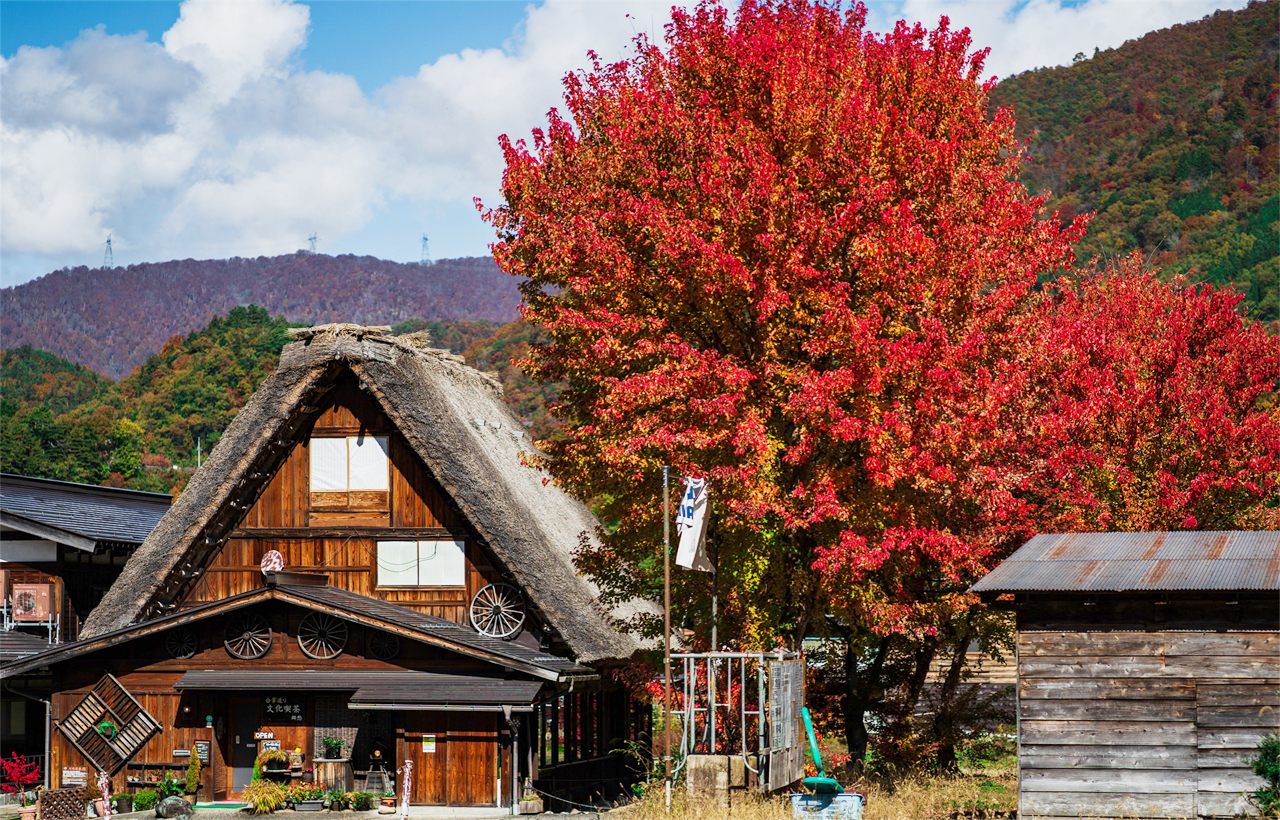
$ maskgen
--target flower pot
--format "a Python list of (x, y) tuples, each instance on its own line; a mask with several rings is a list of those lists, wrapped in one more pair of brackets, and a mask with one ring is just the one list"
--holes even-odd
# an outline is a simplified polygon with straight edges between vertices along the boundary
[(19, 807), (19, 814), (20, 820), (34, 820), (36, 815), (37, 807), (34, 805), (29, 805)]
[(185, 793), (182, 798), (189, 804), (194, 806), (196, 802), (197, 798), (197, 793)]
[(132, 811), (132, 796), (121, 796), (116, 798), (115, 805), (115, 813), (128, 813)]
[(323, 801), (319, 799), (314, 800), (301, 800), (293, 802), (295, 811), (311, 811), (318, 812), (323, 809)]
[(104, 817), (106, 814), (106, 809), (105, 800), (102, 798), (97, 798), (92, 801), (95, 816), (100, 817)]

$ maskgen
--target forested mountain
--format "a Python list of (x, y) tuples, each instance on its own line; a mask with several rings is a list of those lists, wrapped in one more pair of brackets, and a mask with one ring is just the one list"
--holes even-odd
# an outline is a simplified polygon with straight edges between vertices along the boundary
[(1078, 250), (1079, 258), (1125, 254), (1137, 247), (1169, 275), (1190, 273), (1190, 279), (1235, 286), (1245, 294), (1253, 317), (1273, 321), (1280, 317), (1277, 302), (1277, 272), (1280, 268), (1280, 200), (1277, 196), (1277, 100), (1280, 95), (1280, 1), (1268, 0), (1146, 35), (1117, 48), (1079, 56), (1072, 66), (1032, 71), (1000, 81), (992, 93), (992, 107), (1013, 106), (1019, 134), (1030, 139), (1031, 158), (1022, 179), (1032, 190), (1053, 192), (1048, 204), (1066, 219), (1087, 211), (1098, 212)]
[[(183, 337), (175, 337), (118, 384), (84, 367), (25, 345), (0, 354), (0, 471), (57, 479), (168, 492), (182, 489), (196, 463), (198, 450), (207, 456), (239, 410), (276, 365), (292, 323), (253, 305), (233, 308), (226, 317), (214, 317), (207, 327)], [(503, 348), (517, 323), (499, 327), (487, 321), (413, 320), (395, 325), (394, 333), (426, 331), (434, 344), (460, 354), (472, 347), (484, 353), (472, 363), (495, 372), (511, 387), (509, 399), (519, 412), (529, 411), (545, 428), (547, 419), (540, 386), (534, 385), (506, 358), (492, 353)], [(515, 346), (506, 352), (523, 352), (525, 347)], [(518, 334), (529, 334), (521, 322)]]
[(500, 324), (516, 318), (519, 299), (517, 284), (488, 258), (443, 259), (427, 267), (349, 255), (336, 257), (301, 252), (285, 256), (139, 264), (105, 270), (82, 267), (56, 271), (36, 280), (0, 291), (4, 315), (2, 347), (8, 350), (28, 344), (117, 380), (126, 375), (174, 336), (192, 333), (237, 306), (255, 304), (275, 315), (306, 324), (340, 321), (387, 325), (423, 316), (438, 320), (486, 320)]

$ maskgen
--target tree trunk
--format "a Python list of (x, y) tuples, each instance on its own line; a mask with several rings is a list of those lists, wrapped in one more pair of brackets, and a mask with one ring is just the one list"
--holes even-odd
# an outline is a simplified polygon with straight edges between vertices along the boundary
[(852, 635), (846, 634), (845, 653), (844, 659), (846, 680), (846, 695), (844, 705), (845, 737), (851, 758), (850, 762), (854, 772), (860, 774), (864, 771), (869, 738), (865, 726), (865, 715), (877, 702), (876, 691), (881, 687), (881, 677), (891, 638), (887, 637), (881, 638), (875, 657), (864, 675), (859, 675), (858, 654), (855, 650)]
[(967, 624), (956, 640), (955, 652), (940, 691), (938, 705), (934, 721), (934, 734), (940, 744), (937, 754), (936, 767), (944, 773), (954, 773), (958, 771), (958, 764), (955, 746), (956, 737), (955, 726), (954, 699), (960, 683), (966, 659), (967, 649), (972, 634)]

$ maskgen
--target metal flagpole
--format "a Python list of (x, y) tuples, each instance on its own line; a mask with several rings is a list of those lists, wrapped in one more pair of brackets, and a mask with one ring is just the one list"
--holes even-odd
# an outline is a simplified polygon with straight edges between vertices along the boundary
[(664, 732), (665, 754), (665, 809), (670, 814), (672, 791), (671, 738), (671, 660), (670, 643), (671, 639), (670, 552), (669, 466), (664, 464), (663, 469), (664, 554), (664, 716), (665, 728)]

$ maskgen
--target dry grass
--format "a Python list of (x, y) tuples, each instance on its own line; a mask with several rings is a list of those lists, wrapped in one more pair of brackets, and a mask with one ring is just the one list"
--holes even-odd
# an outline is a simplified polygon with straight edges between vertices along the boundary
[[(997, 812), (1007, 813), (1016, 808), (1017, 792), (1016, 778), (1011, 768), (982, 770), (949, 778), (921, 776), (903, 778), (890, 786), (872, 783), (858, 786), (869, 794), (864, 820), (944, 820), (958, 813), (960, 817), (968, 816), (966, 811), (981, 809), (985, 817), (995, 817)], [(662, 785), (658, 784), (639, 799), (619, 812), (628, 820), (781, 820), (791, 818), (790, 801), (784, 796), (767, 798), (751, 794), (738, 799), (729, 807), (691, 798), (680, 788), (673, 795), (672, 813), (665, 812)]]

